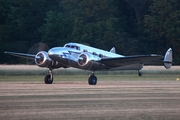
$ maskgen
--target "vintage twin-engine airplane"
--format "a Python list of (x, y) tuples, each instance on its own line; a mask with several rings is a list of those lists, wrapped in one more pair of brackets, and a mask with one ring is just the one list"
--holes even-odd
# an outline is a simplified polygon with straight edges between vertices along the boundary
[(20, 53), (12, 52), (5, 52), (5, 53), (16, 56), (28, 58), (35, 59), (35, 63), (40, 67), (44, 67), (49, 68), (49, 74), (45, 76), (44, 81), (47, 84), (52, 84), (53, 82), (53, 75), (52, 70), (55, 69), (63, 67), (64, 68), (72, 67), (92, 71), (92, 72), (89, 77), (88, 80), (89, 85), (96, 85), (97, 81), (97, 77), (93, 73), (97, 70), (137, 70), (138, 72), (139, 77), (143, 74), (139, 71), (143, 68), (143, 65), (164, 65), (166, 69), (167, 69), (171, 68), (172, 62), (172, 50), (173, 49), (169, 48), (164, 56), (159, 55), (155, 54), (141, 55), (125, 56), (117, 54), (116, 54), (114, 46), (110, 51), (106, 51), (92, 47), (81, 44), (75, 43), (68, 43), (61, 47), (55, 47), (51, 49), (47, 52), (43, 51), (38, 52), (36, 55)]

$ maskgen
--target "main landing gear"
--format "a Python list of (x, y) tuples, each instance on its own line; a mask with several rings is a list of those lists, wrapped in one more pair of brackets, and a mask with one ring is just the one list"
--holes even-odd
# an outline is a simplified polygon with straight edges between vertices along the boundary
[(138, 70), (138, 75), (141, 76), (142, 76), (142, 72)]
[[(50, 69), (48, 74), (45, 76), (44, 80), (45, 84), (52, 84), (53, 82), (53, 74), (51, 69)], [(94, 72), (92, 72), (89, 77), (88, 80), (89, 85), (96, 85), (97, 83), (97, 78), (94, 74)]]
[(50, 69), (48, 74), (45, 76), (44, 80), (45, 84), (52, 84), (53, 82), (53, 74), (51, 69)]
[(89, 85), (96, 85), (97, 83), (97, 78), (94, 74), (94, 72), (92, 72), (89, 77), (88, 80)]
[[(49, 73), (45, 76), (44, 80), (45, 84), (52, 84), (53, 82), (53, 76), (52, 69), (49, 69)], [(90, 75), (88, 79), (89, 86), (90, 85), (96, 85), (97, 83), (97, 78), (94, 74), (94, 70)], [(141, 76), (142, 76), (142, 72), (138, 70), (138, 75)]]

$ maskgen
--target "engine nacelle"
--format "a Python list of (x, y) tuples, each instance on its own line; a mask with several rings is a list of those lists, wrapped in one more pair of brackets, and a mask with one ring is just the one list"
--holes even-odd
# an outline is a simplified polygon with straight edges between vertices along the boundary
[(35, 63), (40, 67), (47, 67), (51, 66), (52, 62), (52, 61), (49, 57), (47, 52), (43, 51), (41, 51), (37, 53), (35, 57)]
[(92, 54), (88, 53), (81, 53), (78, 58), (78, 63), (81, 68), (87, 69), (91, 69), (91, 65), (92, 66), (94, 62), (94, 58)]

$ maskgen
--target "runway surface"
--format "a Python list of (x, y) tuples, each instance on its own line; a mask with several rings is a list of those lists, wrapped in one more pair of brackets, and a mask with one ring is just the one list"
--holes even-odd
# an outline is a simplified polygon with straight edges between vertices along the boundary
[(127, 120), (180, 120), (180, 81), (158, 81), (154, 80), (152, 81), (124, 81), (100, 82), (95, 86), (91, 86), (83, 82), (75, 82), (71, 84), (64, 82), (57, 82), (51, 85), (46, 85), (39, 82), (35, 83), (27, 82), (0, 82), (0, 116), (1, 120), (51, 120), (72, 120), (112, 120), (116, 119)]

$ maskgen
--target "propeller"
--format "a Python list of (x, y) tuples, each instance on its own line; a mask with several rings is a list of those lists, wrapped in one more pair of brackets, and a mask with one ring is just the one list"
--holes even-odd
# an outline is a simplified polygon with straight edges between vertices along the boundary
[(80, 66), (84, 66), (87, 62), (87, 58), (86, 54), (81, 54), (78, 59), (78, 63)]
[[(29, 49), (28, 54), (32, 54), (35, 55), (40, 51), (46, 51), (46, 53), (49, 49), (48, 45), (44, 43), (40, 42), (35, 44)], [(27, 59), (27, 64), (32, 64), (30, 65), (35, 64), (35, 61), (31, 59)]]

